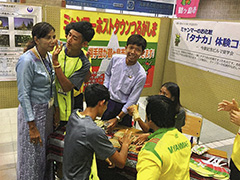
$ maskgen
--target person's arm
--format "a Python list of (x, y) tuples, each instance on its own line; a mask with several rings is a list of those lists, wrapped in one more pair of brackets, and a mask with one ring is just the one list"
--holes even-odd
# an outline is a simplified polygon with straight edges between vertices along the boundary
[(18, 97), (18, 99), (22, 107), (24, 115), (25, 120), (28, 122), (29, 128), (30, 142), (35, 144), (40, 143), (40, 145), (42, 145), (42, 141), (38, 130), (34, 121), (35, 117), (32, 109), (30, 97), (32, 84), (34, 76), (34, 65), (32, 60), (31, 57), (21, 56), (18, 63), (16, 68), (17, 74)]
[(32, 108), (31, 103), (30, 97), (33, 79), (34, 77), (34, 66), (33, 62), (30, 57), (24, 55), (20, 57), (19, 62), (18, 62), (16, 67), (17, 77), (18, 97), (18, 99), (22, 107), (24, 113), (24, 117), (26, 121), (33, 121), (35, 118)]
[(55, 71), (55, 73), (59, 83), (60, 83), (61, 86), (63, 91), (65, 92), (69, 92), (70, 91), (74, 88), (74, 84), (65, 76), (61, 68), (57, 66), (59, 66), (59, 62), (58, 64), (56, 63), (54, 64), (53, 64)]
[(235, 100), (236, 99), (232, 99), (232, 102), (225, 100), (224, 100), (218, 104), (218, 111), (226, 111), (230, 112), (232, 110), (239, 111), (238, 104)]
[(52, 59), (53, 67), (55, 71), (55, 74), (61, 86), (63, 91), (66, 92), (71, 91), (74, 87), (73, 83), (70, 81), (69, 80), (64, 74), (62, 70), (61, 66), (58, 60), (58, 56), (59, 54), (62, 50), (63, 45), (61, 41), (60, 45), (59, 46), (57, 42), (56, 43), (56, 47), (52, 54)]
[(118, 123), (118, 121), (122, 121), (120, 120), (126, 115), (122, 110), (116, 117), (109, 120), (108, 121), (109, 124), (107, 128), (107, 131), (111, 132), (113, 129)]
[(52, 55), (53, 68), (54, 66), (56, 76), (64, 92), (68, 92), (75, 88), (79, 89), (84, 81), (88, 72), (89, 72), (90, 64), (90, 63), (86, 56), (82, 53), (80, 56), (80, 58), (82, 62), (82, 66), (80, 69), (80, 70), (75, 71), (71, 77), (67, 78), (64, 74), (62, 70), (61, 66), (58, 60), (58, 55), (62, 49), (62, 45), (60, 46), (59, 47), (57, 43), (56, 46), (56, 48)]
[(109, 157), (110, 161), (115, 164), (118, 168), (124, 168), (126, 161), (127, 158), (129, 145), (131, 144), (132, 139), (131, 137), (132, 133), (128, 133), (127, 130), (126, 130), (122, 139), (122, 144), (120, 152), (116, 151), (113, 155)]
[(91, 75), (91, 71), (89, 70), (86, 75), (85, 80), (84, 78), (84, 83), (87, 83), (90, 79)]
[[(84, 80), (84, 83), (87, 83), (89, 81), (92, 74), (92, 66), (91, 66), (88, 72), (87, 73), (87, 74)], [(91, 56), (90, 51), (87, 51), (82, 48), (83, 51), (85, 55), (88, 59), (91, 65)]]
[(180, 113), (176, 114), (175, 119), (175, 128), (176, 128), (181, 132), (182, 132), (182, 128), (185, 124), (186, 113), (185, 112), (184, 108), (180, 108), (179, 112)]
[(127, 110), (129, 115), (132, 116), (133, 116), (134, 121), (137, 121), (139, 124), (141, 128), (144, 132), (149, 132), (150, 127), (146, 124), (148, 123), (143, 122), (139, 114), (137, 105), (132, 105), (128, 107)]
[(104, 81), (103, 85), (107, 88), (109, 89), (109, 85), (111, 76), (111, 71), (113, 63), (113, 58), (112, 58), (105, 72)]
[(138, 100), (140, 96), (146, 81), (146, 76), (141, 76), (136, 82), (136, 84), (134, 85), (132, 90), (130, 94), (129, 95), (128, 99), (125, 105), (123, 106), (122, 110), (126, 115), (127, 113), (127, 108), (132, 105), (137, 103)]
[(80, 56), (80, 58), (82, 62), (82, 67), (78, 70), (74, 72), (71, 76), (70, 78), (69, 76), (69, 81), (73, 83), (74, 84), (74, 88), (77, 90), (79, 90), (81, 87), (84, 81), (85, 79), (86, 81), (86, 76), (88, 75), (89, 71), (91, 65), (87, 57), (82, 53)]

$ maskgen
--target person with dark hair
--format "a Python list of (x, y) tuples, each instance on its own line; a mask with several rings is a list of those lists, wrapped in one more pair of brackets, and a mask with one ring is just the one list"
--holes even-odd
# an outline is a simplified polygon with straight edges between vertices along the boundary
[(168, 98), (164, 96), (160, 95), (155, 95), (147, 98), (146, 114), (146, 118), (148, 126), (154, 130), (154, 133), (150, 135), (149, 140), (142, 148), (138, 155), (137, 170), (137, 180), (156, 180), (163, 179), (170, 180), (174, 179), (185, 180), (190, 180), (189, 167), (191, 152), (191, 145), (189, 140), (181, 133), (174, 127), (175, 121), (174, 116), (175, 118), (176, 111), (174, 103)]
[[(172, 100), (175, 107), (176, 108), (175, 123), (174, 127), (178, 129), (181, 133), (182, 132), (182, 128), (185, 124), (185, 111), (183, 107), (181, 106), (180, 101), (180, 90), (179, 86), (175, 83), (171, 82), (167, 82), (162, 85), (160, 90), (159, 95), (163, 95)], [(139, 115), (138, 109), (136, 105), (132, 105), (127, 109), (129, 114), (134, 116), (133, 117), (134, 121), (138, 122), (143, 131), (146, 132), (146, 133), (139, 135), (137, 139), (136, 138), (136, 143), (141, 144), (145, 142), (148, 138), (148, 137), (153, 131), (141, 118)]]
[[(57, 42), (54, 27), (46, 22), (41, 22), (34, 25), (32, 31), (32, 41), (27, 44), (27, 48), (24, 49), (25, 53), (21, 55), (17, 63), (16, 68), (17, 75), (18, 97), (20, 104), (18, 108), (18, 126), (17, 155), (17, 179), (20, 180), (32, 179), (37, 180), (45, 180), (50, 179), (48, 172), (51, 168), (46, 167), (47, 163), (46, 156), (46, 151), (47, 137), (53, 130), (53, 107), (52, 109), (55, 86), (54, 84), (55, 74), (52, 65), (52, 56), (49, 52), (53, 50), (56, 43)], [(54, 51), (55, 56), (58, 52)]]
[[(91, 76), (92, 68), (91, 70), (91, 66), (90, 69), (87, 74), (85, 78), (84, 82), (79, 90), (73, 89), (74, 98), (74, 102), (73, 109), (82, 109), (83, 111), (83, 97), (84, 87), (84, 83), (88, 82)], [(71, 24), (68, 25), (70, 26), (66, 26), (65, 31), (65, 35), (67, 39), (67, 37), (69, 32), (72, 28), (73, 23)], [(83, 48), (82, 49), (82, 50), (85, 55), (89, 60), (90, 64), (91, 62), (91, 60), (90, 53)], [(66, 44), (62, 45), (65, 46), (65, 45)]]
[(240, 176), (240, 110), (238, 106), (238, 104), (235, 99), (231, 99), (233, 100), (231, 101), (224, 100), (218, 104), (218, 111), (225, 111), (229, 112), (230, 118), (231, 123), (233, 123), (239, 128), (236, 136), (234, 142), (231, 156), (230, 163), (230, 179), (233, 180), (239, 180)]
[(122, 146), (120, 152), (117, 151), (109, 140), (104, 131), (104, 130), (97, 126), (94, 121), (98, 115), (100, 118), (106, 109), (108, 101), (110, 97), (108, 90), (105, 86), (98, 84), (93, 84), (86, 87), (85, 92), (85, 99), (87, 107), (84, 111), (80, 112), (79, 109), (73, 111), (70, 117), (66, 127), (66, 134), (64, 139), (63, 172), (63, 180), (82, 179), (98, 179), (96, 172), (91, 171), (91, 167), (95, 165), (96, 168), (95, 154), (100, 159), (104, 160), (109, 158), (111, 162), (115, 164), (118, 168), (124, 168), (127, 157), (128, 152), (128, 148), (131, 142), (131, 133), (125, 132), (122, 142)]
[[(65, 33), (67, 37), (67, 41), (66, 46), (61, 45), (59, 49), (61, 52), (57, 58), (53, 57), (53, 67), (54, 67), (57, 79), (56, 80), (56, 84), (57, 98), (59, 107), (55, 109), (60, 115), (60, 122), (61, 126), (66, 124), (71, 113), (73, 109), (74, 100), (73, 99), (73, 89), (79, 90), (81, 87), (88, 74), (90, 66), (90, 63), (88, 59), (85, 55), (82, 50), (83, 47), (87, 47), (89, 42), (91, 41), (95, 33), (90, 22), (83, 21), (79, 22), (73, 22), (67, 25), (65, 29)], [(61, 50), (62, 46), (63, 46), (63, 50)]]
[(167, 82), (162, 85), (160, 90), (159, 95), (163, 95), (171, 99), (173, 102), (176, 108), (176, 111), (177, 113), (175, 117), (175, 123), (174, 127), (175, 127), (181, 132), (182, 132), (182, 128), (185, 124), (185, 117), (186, 117), (184, 108), (181, 106), (180, 99), (180, 90), (179, 86), (175, 83), (171, 82)]
[(102, 118), (104, 120), (108, 120), (109, 124), (108, 129), (111, 131), (117, 124), (124, 125), (130, 127), (132, 126), (132, 117), (128, 115), (127, 108), (133, 104), (136, 104), (139, 98), (145, 83), (146, 79), (146, 73), (144, 69), (137, 60), (143, 55), (147, 44), (146, 40), (140, 35), (134, 34), (129, 37), (127, 41), (127, 46), (125, 47), (126, 55), (113, 55), (110, 63), (105, 73), (104, 85), (109, 89), (110, 94), (110, 98), (107, 109), (104, 114)]

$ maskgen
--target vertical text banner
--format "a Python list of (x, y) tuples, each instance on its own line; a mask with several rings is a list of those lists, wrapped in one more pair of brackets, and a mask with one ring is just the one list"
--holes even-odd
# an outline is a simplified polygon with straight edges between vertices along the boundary
[(239, 31), (240, 27), (240, 23), (226, 22), (204, 21), (174, 20), (172, 29), (171, 40), (169, 50), (169, 60), (210, 72), (238, 80), (240, 80), (240, 55), (239, 51), (240, 33)]
[(176, 15), (177, 17), (188, 18), (192, 18), (196, 17), (198, 7), (199, 3), (199, 0), (177, 0), (176, 9)]
[(126, 42), (129, 36), (133, 34), (139, 34), (143, 36), (147, 41), (147, 46), (144, 54), (140, 57), (139, 62), (145, 70), (147, 75), (147, 79), (146, 83), (144, 87), (151, 87), (153, 79), (156, 52), (160, 26), (160, 19), (158, 18), (136, 16), (105, 13), (91, 12), (75, 10), (65, 9), (61, 9), (60, 32), (60, 39), (64, 41), (65, 39), (65, 26), (71, 22), (76, 22), (84, 20), (88, 21), (92, 24), (95, 31), (95, 35), (93, 39), (89, 44), (88, 51), (90, 51), (92, 63), (92, 76), (90, 79), (89, 84), (94, 83), (98, 83), (102, 84), (104, 79), (104, 73), (108, 64), (110, 61), (113, 54), (125, 54), (125, 50)]

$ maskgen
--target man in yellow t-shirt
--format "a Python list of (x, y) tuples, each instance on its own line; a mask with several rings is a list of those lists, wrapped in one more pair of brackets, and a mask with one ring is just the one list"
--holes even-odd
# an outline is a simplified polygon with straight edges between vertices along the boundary
[(65, 34), (67, 35), (67, 39), (66, 46), (65, 45), (60, 53), (59, 52), (58, 58), (52, 58), (53, 66), (55, 70), (56, 77), (56, 90), (57, 94), (58, 108), (56, 108), (56, 112), (58, 109), (60, 116), (60, 126), (67, 124), (68, 119), (73, 109), (73, 89), (79, 90), (81, 87), (89, 71), (90, 67), (90, 63), (88, 59), (85, 55), (82, 50), (83, 47), (87, 47), (89, 43), (93, 37), (95, 33), (91, 23), (84, 21), (79, 22), (73, 22), (67, 25), (65, 29)]
[(176, 113), (175, 110), (176, 109), (172, 101), (168, 98), (164, 96), (158, 95), (154, 95), (156, 96), (151, 96), (147, 99), (148, 103), (146, 107), (147, 121), (149, 127), (153, 129), (154, 133), (149, 136), (149, 140), (141, 150), (138, 156), (137, 171), (137, 180), (157, 180), (161, 179), (168, 180), (190, 180), (189, 168), (189, 164), (191, 153), (191, 145), (189, 140), (181, 133), (175, 128), (174, 129), (175, 120), (174, 118)]
[(238, 106), (238, 103), (234, 100), (236, 99), (232, 99), (232, 102), (225, 100), (218, 104), (218, 111), (228, 111), (230, 115), (230, 121), (239, 127), (239, 128), (238, 132), (234, 141), (232, 153), (230, 163), (230, 171), (231, 169), (230, 175), (230, 179), (233, 180), (239, 180), (240, 178), (240, 110)]

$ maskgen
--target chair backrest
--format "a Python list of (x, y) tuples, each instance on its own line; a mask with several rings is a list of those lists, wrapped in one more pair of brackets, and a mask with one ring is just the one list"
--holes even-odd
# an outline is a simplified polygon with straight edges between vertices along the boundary
[(199, 141), (201, 130), (203, 119), (201, 115), (196, 113), (190, 112), (192, 111), (187, 110), (186, 113), (185, 124), (182, 128), (182, 133), (193, 136), (197, 138), (197, 143), (199, 143)]

